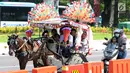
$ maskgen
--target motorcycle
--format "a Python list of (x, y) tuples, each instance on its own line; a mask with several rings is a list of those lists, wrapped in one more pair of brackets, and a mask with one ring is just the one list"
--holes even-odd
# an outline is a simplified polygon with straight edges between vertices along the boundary
[[(118, 53), (119, 55), (119, 49), (118, 51), (119, 47), (118, 44), (112, 44), (112, 42), (108, 42), (107, 44), (103, 44), (107, 46), (103, 52), (103, 56), (104, 55), (102, 59), (102, 60), (104, 63), (104, 73), (108, 73), (109, 62), (110, 60), (114, 60), (117, 59)], [(108, 38), (106, 38), (104, 39), (108, 41)]]

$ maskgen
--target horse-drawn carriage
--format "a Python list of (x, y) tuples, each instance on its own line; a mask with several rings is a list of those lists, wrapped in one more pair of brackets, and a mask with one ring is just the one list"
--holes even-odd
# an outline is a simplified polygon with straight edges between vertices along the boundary
[[(80, 21), (78, 22), (74, 21), (74, 20), (69, 18), (65, 19), (59, 18), (59, 14), (58, 16), (57, 13), (54, 12), (53, 8), (48, 6), (44, 4), (38, 4), (40, 5), (35, 7), (34, 10), (29, 13), (31, 18), (29, 22), (30, 24), (33, 28), (37, 27), (42, 28), (42, 27), (48, 29), (48, 30), (56, 28), (57, 30), (61, 28), (62, 35), (61, 33), (62, 38), (62, 42), (60, 41), (57, 42), (55, 39), (56, 37), (55, 38), (49, 37), (44, 37), (44, 36), (37, 38), (35, 38), (35, 40), (30, 39), (30, 38), (25, 40), (20, 38), (16, 35), (9, 36), (8, 42), (9, 48), (9, 52), (11, 56), (12, 52), (13, 51), (14, 51), (16, 55), (16, 56), (19, 60), (20, 65), (20, 69), (25, 69), (26, 64), (28, 60), (33, 60), (34, 66), (34, 67), (38, 67), (39, 65), (38, 60), (42, 60), (42, 64), (40, 63), (41, 66), (55, 65), (59, 69), (61, 69), (62, 65), (79, 64), (84, 62), (88, 62), (88, 59), (87, 61), (86, 57), (90, 52), (90, 47), (92, 35), (91, 27), (88, 25), (82, 23), (85, 21), (85, 17), (81, 19), (79, 19)], [(74, 45), (70, 47), (69, 38), (72, 27), (73, 28), (77, 30), (76, 34), (77, 33), (75, 41), (75, 45)], [(31, 35), (31, 31), (29, 31), (27, 32), (26, 33), (29, 38)], [(86, 20), (88, 18), (87, 23), (90, 19), (90, 16), (86, 16)], [(50, 15), (48, 15), (45, 17), (43, 13), (44, 13), (46, 12)], [(67, 14), (65, 12), (64, 15), (68, 16), (69, 13), (66, 10)], [(88, 8), (84, 8), (83, 8), (84, 10)], [(44, 8), (48, 8), (49, 9), (44, 9)], [(41, 14), (39, 13), (36, 12), (41, 12)], [(84, 5), (86, 7), (88, 6), (86, 4), (86, 6)], [(30, 43), (32, 44), (34, 45), (30, 45)], [(82, 15), (83, 16), (78, 16), (80, 17), (84, 16)], [(90, 11), (89, 13), (91, 13)], [(55, 34), (54, 36), (56, 36)], [(39, 10), (41, 11), (38, 11)]]
[[(51, 55), (50, 60), (51, 62), (52, 60), (51, 64), (57, 66), (60, 62), (61, 60), (62, 64), (57, 67), (60, 68), (61, 68), (62, 65), (71, 64), (79, 64), (84, 62), (88, 62), (88, 59), (87, 61), (86, 57), (90, 51), (89, 43), (87, 42), (91, 41), (87, 39), (89, 38), (86, 36), (83, 41), (80, 41), (83, 33), (91, 34), (91, 32), (89, 31), (91, 31), (89, 26), (84, 24), (80, 24), (72, 21), (66, 20), (69, 22), (65, 22), (61, 20), (60, 21), (62, 22), (58, 23), (54, 22), (58, 20), (54, 20), (50, 22), (49, 23), (51, 25), (47, 25), (49, 24), (47, 23), (42, 22), (37, 22), (33, 25), (39, 27), (39, 26), (41, 27), (45, 27), (45, 26), (50, 28), (51, 29), (55, 28), (56, 29), (63, 28), (60, 30), (63, 30), (64, 39), (64, 43), (59, 41), (59, 42), (56, 41), (52, 38), (47, 38), (46, 44), (49, 51), (50, 51), (54, 54), (52, 55), (55, 55), (57, 59), (58, 56), (59, 63), (56, 58), (55, 60), (54, 58), (55, 57)], [(68, 39), (70, 32), (71, 31), (67, 28), (71, 28), (69, 27), (77, 29), (77, 36), (75, 40), (75, 46), (74, 43), (72, 47), (68, 47), (66, 46), (67, 44), (67, 40), (69, 40), (69, 37)], [(64, 49), (69, 49), (69, 51), (67, 51), (67, 50), (63, 52)], [(55, 47), (58, 45), (58, 48)], [(70, 52), (71, 53), (66, 53), (66, 52)], [(55, 62), (53, 61), (57, 61), (57, 63)], [(57, 26), (58, 24), (58, 28)], [(67, 54), (67, 58), (66, 56)], [(54, 23), (56, 24), (53, 24)]]

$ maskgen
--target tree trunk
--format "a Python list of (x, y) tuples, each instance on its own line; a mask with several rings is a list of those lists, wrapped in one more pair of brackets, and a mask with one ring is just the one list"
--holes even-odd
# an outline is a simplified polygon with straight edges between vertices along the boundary
[(108, 27), (110, 24), (109, 23), (111, 10), (111, 6), (112, 0), (104, 0), (104, 10), (101, 15), (102, 17), (102, 26)]
[(104, 12), (102, 14), (102, 26), (109, 27), (111, 25), (113, 27), (117, 27), (118, 23), (118, 0), (104, 0), (104, 4), (105, 8), (104, 6)]
[(115, 0), (115, 5), (114, 12), (115, 10), (114, 17), (114, 22), (113, 27), (117, 27), (119, 22), (118, 19), (118, 0)]

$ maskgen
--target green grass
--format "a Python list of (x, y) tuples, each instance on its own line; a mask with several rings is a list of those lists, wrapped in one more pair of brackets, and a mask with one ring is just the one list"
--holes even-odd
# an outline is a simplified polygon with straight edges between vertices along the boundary
[(93, 33), (93, 39), (96, 40), (103, 40), (105, 38), (103, 37), (111, 38), (112, 36), (112, 34), (106, 33)]
[[(104, 37), (111, 38), (112, 36), (112, 34), (106, 33), (93, 33), (93, 39), (96, 40), (104, 40)], [(8, 35), (12, 35), (10, 34), (0, 34), (0, 43), (5, 42), (7, 42), (8, 36)], [(36, 33), (34, 34), (33, 34), (32, 38), (36, 38), (40, 36), (38, 35), (40, 34)], [(17, 34), (21, 37), (25, 36), (25, 33), (19, 33)], [(130, 35), (127, 35), (127, 38), (130, 39)]]
[[(7, 42), (8, 38), (9, 35), (11, 35), (11, 34), (0, 34), (0, 43)], [(39, 35), (38, 33), (34, 34), (33, 34), (32, 38), (36, 38), (40, 36)], [(17, 34), (21, 37), (25, 36), (25, 33), (19, 33)]]
[[(104, 37), (107, 37), (109, 40), (112, 36), (112, 34), (106, 33), (93, 33), (93, 39), (96, 40), (104, 40)], [(126, 35), (128, 39), (130, 39), (130, 35)]]

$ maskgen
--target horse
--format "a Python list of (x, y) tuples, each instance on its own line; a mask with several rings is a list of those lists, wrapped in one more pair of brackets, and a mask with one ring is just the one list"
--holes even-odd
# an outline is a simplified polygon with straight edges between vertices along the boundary
[[(16, 35), (12, 34), (11, 36), (8, 36), (8, 40), (7, 43), (9, 47), (9, 55), (12, 56), (13, 56), (14, 53), (16, 58), (17, 56), (18, 61), (19, 59), (20, 70), (24, 70), (28, 61), (33, 61), (34, 68), (38, 67), (41, 66), (39, 67), (44, 66), (48, 66), (47, 61), (46, 62), (47, 57), (45, 56), (45, 52), (42, 50), (44, 50), (43, 47), (44, 49), (44, 44), (41, 45), (39, 49), (35, 52), (34, 53), (32, 49), (33, 47), (28, 43), (26, 42), (28, 41), (26, 41), (18, 36), (19, 35), (14, 34)], [(43, 63), (45, 64), (43, 65), (38, 65), (38, 63), (37, 63), (39, 58), (41, 58)], [(36, 42), (35, 40), (34, 43), (36, 43)], [(37, 46), (36, 44), (34, 45)]]

